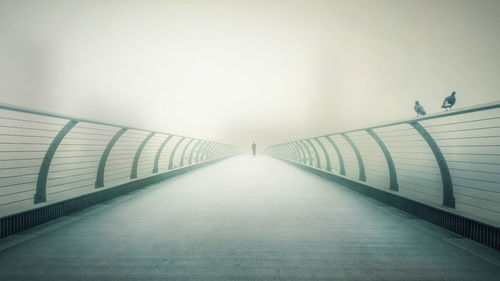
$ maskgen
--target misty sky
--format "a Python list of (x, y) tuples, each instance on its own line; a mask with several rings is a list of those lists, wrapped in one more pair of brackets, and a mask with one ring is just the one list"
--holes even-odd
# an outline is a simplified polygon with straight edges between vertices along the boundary
[(414, 117), (413, 102), (418, 99), (429, 113), (440, 111), (441, 101), (453, 90), (457, 91), (457, 108), (500, 100), (500, 1), (406, 1), (402, 0), (386, 1), (188, 1), (6, 1), (0, 0), (0, 102), (45, 110), (63, 114), (203, 138), (239, 145), (248, 150), (253, 140), (261, 147), (279, 142)]

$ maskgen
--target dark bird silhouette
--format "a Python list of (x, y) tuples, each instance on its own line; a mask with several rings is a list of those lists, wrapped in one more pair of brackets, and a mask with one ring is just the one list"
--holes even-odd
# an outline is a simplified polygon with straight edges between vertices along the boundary
[(420, 105), (418, 101), (415, 101), (414, 109), (417, 114), (417, 117), (420, 116), (426, 115), (426, 111), (424, 109), (422, 105)]
[(452, 108), (456, 102), (455, 91), (453, 91), (451, 95), (445, 98), (441, 107), (441, 108), (445, 108), (447, 110)]

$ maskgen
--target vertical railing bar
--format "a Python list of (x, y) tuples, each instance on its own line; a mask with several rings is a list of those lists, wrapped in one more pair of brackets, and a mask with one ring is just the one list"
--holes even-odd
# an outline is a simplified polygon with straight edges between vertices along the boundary
[(297, 152), (296, 148), (292, 144), (288, 142), (288, 143), (285, 144), (290, 148), (290, 149), (292, 152), (292, 160), (296, 162), (300, 161), (299, 160), (298, 152)]
[(313, 144), (310, 139), (306, 139), (307, 142), (309, 143), (313, 150), (317, 160), (316, 167), (320, 169), (321, 169), (321, 163), (320, 159), (319, 154), (316, 148)]
[(343, 133), (341, 135), (343, 136), (350, 145), (354, 152), (356, 156), (358, 162), (359, 174), (359, 180), (362, 181), (366, 181), (366, 177), (364, 163), (361, 155), (358, 149), (354, 143), (347, 134)]
[(372, 129), (368, 129), (366, 130), (377, 143), (384, 155), (387, 163), (389, 174), (390, 184), (389, 188), (394, 191), (398, 191), (399, 189), (397, 178), (397, 175), (395, 165), (392, 157), (388, 149), (385, 144), (379, 136)]
[(303, 148), (299, 143), (300, 142), (296, 141), (294, 142), (293, 142), (299, 149), (301, 153), (302, 158), (301, 161), (302, 163), (307, 165), (306, 161), (307, 161), (306, 159), (305, 152)]
[(329, 142), (332, 146), (336, 152), (338, 160), (339, 160), (339, 174), (345, 176), (345, 168), (342, 154), (340, 150), (336, 144), (333, 139), (330, 138), (330, 136), (325, 136), (325, 137)]
[(176, 152), (179, 146), (186, 138), (187, 137), (182, 137), (176, 144), (173, 149), (171, 153), (168, 166), (168, 170), (171, 170), (173, 167), (173, 162), (175, 155)]
[(433, 153), (439, 168), (442, 180), (443, 190), (443, 205), (448, 207), (455, 208), (455, 200), (453, 192), (453, 186), (450, 172), (446, 161), (442, 152), (438, 145), (433, 138), (429, 133), (419, 122), (416, 121), (409, 123), (422, 137), (430, 148)]
[(193, 164), (192, 163), (194, 153), (195, 149), (199, 146), (197, 145), (201, 145), (199, 144), (202, 143), (202, 142), (201, 138), (200, 140), (198, 140), (192, 148), (191, 148), (189, 160), (189, 165)]
[(288, 143), (284, 143), (284, 144), (288, 149), (290, 152), (290, 159), (294, 161), (296, 161), (296, 153), (292, 146)]
[(214, 142), (209, 142), (205, 147), (203, 152), (202, 153), (200, 160), (201, 162), (206, 161), (206, 155), (211, 147), (216, 143)]
[(169, 140), (173, 138), (174, 135), (169, 135), (161, 144), (157, 151), (157, 152), (155, 157), (152, 174), (158, 173), (159, 169), (159, 161), (163, 150), (165, 146), (169, 141)]
[(34, 204), (46, 202), (46, 191), (48, 175), (51, 162), (56, 151), (59, 145), (72, 128), (79, 122), (75, 120), (70, 120), (58, 133), (53, 139), (44, 156), (38, 175), (36, 189), (34, 196)]
[(130, 179), (134, 179), (137, 178), (138, 162), (139, 164), (140, 157), (144, 148), (148, 142), (155, 134), (155, 132), (150, 132), (144, 139), (141, 143), (137, 150), (133, 160), (133, 162), (130, 175)]
[(190, 145), (195, 139), (191, 138), (184, 148), (183, 149), (181, 156), (180, 165), (180, 167), (183, 167), (184, 165), (184, 161), (185, 155), (187, 150)]
[(214, 155), (218, 145), (220, 144), (216, 143), (215, 142), (214, 146), (213, 146), (208, 154), (208, 160), (211, 160), (215, 158)]
[(294, 143), (291, 142), (289, 143), (291, 147), (292, 147), (295, 152), (296, 156), (296, 162), (302, 162), (302, 158), (301, 151), (299, 149)]
[(314, 139), (319, 145), (322, 150), (324, 155), (325, 155), (326, 165), (327, 165), (326, 168), (327, 171), (331, 171), (331, 164), (329, 156), (326, 149), (324, 145), (319, 139), (318, 137), (314, 138)]
[(312, 157), (310, 150), (306, 144), (305, 144), (304, 140), (299, 141), (299, 143), (304, 147), (306, 152), (307, 152), (307, 155), (309, 160), (309, 164), (307, 165), (312, 166), (313, 166), (313, 162)]
[(197, 164), (199, 162), (200, 152), (203, 151), (203, 153), (205, 148), (209, 143), (209, 141), (204, 141), (200, 146), (200, 147), (197, 152), (195, 160)]
[(101, 156), (97, 171), (95, 184), (95, 188), (100, 188), (104, 186), (104, 175), (106, 163), (109, 155), (113, 147), (120, 137), (124, 134), (127, 129), (128, 128), (121, 128), (121, 129), (117, 131), (113, 137), (108, 143), (106, 147)]
[(294, 152), (290, 146), (289, 147), (288, 143), (283, 144), (284, 147), (287, 152), (288, 159), (295, 160), (294, 157), (295, 159), (294, 155)]

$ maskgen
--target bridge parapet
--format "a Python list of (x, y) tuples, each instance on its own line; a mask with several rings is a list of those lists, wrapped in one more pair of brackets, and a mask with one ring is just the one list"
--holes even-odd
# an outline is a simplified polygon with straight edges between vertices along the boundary
[[(485, 104), (361, 129), (335, 133), (273, 145), (266, 149), (267, 154), (329, 173), (345, 180), (399, 196), (487, 224), (497, 229), (500, 225), (500, 102)], [(290, 144), (305, 144), (315, 147), (318, 154), (303, 152), (304, 160), (297, 151), (292, 150)]]
[[(16, 213), (78, 197), (125, 184), (223, 158), (239, 153), (239, 149), (234, 146), (221, 143), (161, 132), (157, 132), (102, 122), (76, 118), (8, 105), (0, 104), (0, 218)], [(210, 151), (201, 150), (203, 147), (192, 145), (201, 141), (205, 142)]]

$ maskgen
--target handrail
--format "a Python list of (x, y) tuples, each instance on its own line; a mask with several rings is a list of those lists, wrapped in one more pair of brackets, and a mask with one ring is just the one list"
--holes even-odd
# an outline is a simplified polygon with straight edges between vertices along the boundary
[[(303, 151), (301, 144), (317, 141), (320, 146), (330, 141), (331, 146), (324, 146), (324, 154), (319, 157), (328, 164), (332, 156), (336, 154), (339, 160), (340, 169), (329, 171), (327, 167), (316, 168), (355, 182), (359, 182), (387, 192), (393, 192), (425, 204), (438, 205), (462, 213), (466, 213), (483, 221), (496, 221), (500, 226), (500, 174), (497, 169), (500, 165), (500, 101), (489, 103), (373, 126), (295, 140), (270, 146), (266, 151), (270, 155), (292, 161), (304, 166), (309, 164), (294, 155), (293, 150), (283, 148), (296, 144)], [(339, 142), (334, 142), (332, 136), (339, 137)], [(359, 174), (355, 173), (357, 165)], [(444, 121), (431, 122), (440, 119)]]
[[(166, 173), (184, 166), (186, 152), (193, 154), (195, 147), (184, 147), (183, 140), (192, 138), (171, 134), (129, 127), (103, 122), (77, 118), (0, 103), (0, 216), (30, 209), (41, 204), (49, 204), (104, 189)], [(237, 154), (239, 150), (234, 146), (213, 141), (203, 140), (215, 152), (209, 154), (205, 150), (201, 159), (188, 165), (192, 165)], [(166, 165), (160, 165), (160, 159), (166, 159)], [(176, 140), (174, 145), (172, 138)], [(181, 143), (183, 148), (181, 153)]]

